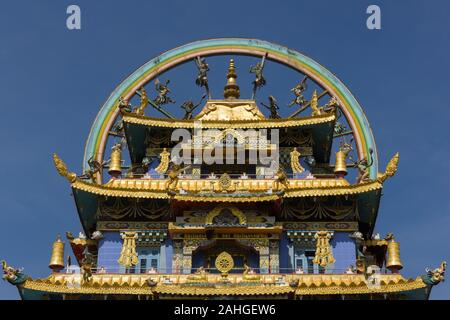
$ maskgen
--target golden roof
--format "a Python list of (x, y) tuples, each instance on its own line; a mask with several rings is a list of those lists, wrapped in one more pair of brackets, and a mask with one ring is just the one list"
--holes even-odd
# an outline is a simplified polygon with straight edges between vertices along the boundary
[(255, 100), (233, 100), (229, 101), (219, 100), (209, 100), (206, 104), (201, 112), (196, 116), (195, 120), (206, 121), (223, 121), (252, 120), (257, 121), (261, 120), (265, 118), (257, 106)]
[[(221, 282), (221, 275), (208, 274), (206, 281), (193, 282), (189, 279), (190, 275), (172, 275), (120, 274), (94, 274), (90, 283), (82, 284), (82, 276), (78, 274), (64, 274), (55, 273), (44, 279), (28, 279), (22, 286), (22, 288), (47, 292), (80, 294), (81, 293), (92, 294), (139, 294), (150, 295), (154, 293), (174, 295), (208, 296), (217, 295), (272, 295), (292, 293), (299, 295), (352, 294), (377, 293), (386, 293), (406, 291), (427, 287), (420, 277), (413, 279), (406, 279), (398, 274), (379, 274), (380, 281), (379, 286), (370, 286), (364, 275), (356, 274), (349, 275), (345, 274), (316, 274), (294, 275), (282, 275), (276, 274), (260, 275), (261, 279), (257, 281), (245, 280), (243, 274), (228, 274), (229, 283), (225, 286)], [(151, 279), (157, 285), (150, 287), (147, 281)], [(298, 280), (298, 285), (290, 287), (289, 283)]]
[[(211, 114), (200, 119), (202, 128), (207, 129), (223, 129), (227, 128), (244, 129), (280, 128), (281, 128), (306, 126), (334, 122), (336, 118), (334, 114), (325, 114), (300, 118), (274, 119), (267, 119), (255, 117), (257, 118), (251, 119), (239, 118), (232, 121), (228, 120), (223, 120), (218, 114), (215, 120), (210, 119), (216, 112)], [(123, 120), (125, 123), (136, 124), (154, 127), (177, 128), (185, 128), (189, 129), (195, 127), (196, 123), (199, 119), (193, 120), (187, 120), (167, 119), (155, 118), (128, 113), (123, 115)], [(221, 101), (221, 106), (227, 104), (230, 110), (233, 110), (232, 115), (233, 119), (235, 117), (234, 110), (237, 106), (242, 107), (254, 101), (238, 100), (233, 101)], [(215, 101), (210, 100), (204, 108)], [(201, 112), (198, 117), (202, 115)]]
[(201, 190), (208, 190), (210, 181), (206, 179), (188, 180), (180, 179), (177, 189), (179, 192), (182, 188), (186, 193), (177, 193), (174, 195), (170, 195), (165, 186), (166, 180), (154, 179), (118, 179), (111, 181), (104, 185), (98, 185), (78, 180), (71, 184), (72, 188), (103, 196), (156, 199), (174, 199), (182, 201), (231, 202), (256, 202), (276, 200), (282, 198), (310, 197), (315, 196), (332, 196), (358, 194), (381, 189), (383, 184), (378, 181), (374, 181), (351, 185), (344, 179), (289, 179), (289, 187), (278, 193), (277, 187), (274, 186), (271, 193), (267, 191), (272, 185), (273, 180), (267, 179), (262, 180), (246, 179), (238, 180), (244, 184), (242, 188), (239, 184), (235, 193), (219, 192), (215, 189), (209, 193), (200, 193)]

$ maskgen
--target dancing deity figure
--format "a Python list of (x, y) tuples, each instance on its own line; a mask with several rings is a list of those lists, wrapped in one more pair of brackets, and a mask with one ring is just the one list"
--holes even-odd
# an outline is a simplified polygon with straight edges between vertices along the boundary
[(263, 71), (266, 57), (267, 57), (267, 52), (262, 59), (263, 60), (250, 68), (250, 73), (254, 73), (255, 75), (255, 80), (251, 83), (253, 83), (253, 88), (252, 99), (255, 99), (257, 89), (265, 85), (266, 81), (263, 75)]
[(271, 95), (269, 97), (269, 106), (263, 103), (260, 103), (269, 110), (270, 110), (270, 118), (273, 119), (277, 119), (281, 118), (278, 112), (279, 109), (278, 104), (275, 98)]
[(168, 86), (169, 82), (170, 84), (170, 80), (166, 80), (165, 84), (163, 84), (158, 80), (160, 79), (156, 79), (155, 82), (155, 86), (157, 93), (158, 91), (158, 95), (153, 101), (153, 103), (158, 106), (165, 105), (163, 104), (176, 103), (167, 95), (171, 92)]
[(292, 107), (293, 105), (297, 105), (301, 107), (305, 105), (308, 101), (304, 98), (303, 93), (307, 88), (306, 81), (308, 77), (306, 75), (300, 83), (299, 83), (293, 88), (290, 91), (294, 93), (295, 97), (288, 105), (288, 107)]
[(199, 57), (197, 57), (195, 61), (198, 69), (198, 73), (196, 81), (196, 84), (201, 87), (205, 87), (207, 96), (211, 98), (210, 92), (208, 84), (207, 73), (210, 69), (209, 70), (209, 66), (206, 62), (205, 58)]

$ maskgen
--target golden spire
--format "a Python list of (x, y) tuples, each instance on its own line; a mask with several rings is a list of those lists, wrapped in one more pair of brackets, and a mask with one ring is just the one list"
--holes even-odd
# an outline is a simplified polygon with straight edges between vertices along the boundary
[(227, 84), (225, 85), (224, 92), (224, 97), (227, 99), (238, 99), (240, 96), (240, 91), (239, 87), (236, 82), (236, 80), (237, 76), (233, 58), (232, 60), (231, 58), (228, 70), (227, 79)]

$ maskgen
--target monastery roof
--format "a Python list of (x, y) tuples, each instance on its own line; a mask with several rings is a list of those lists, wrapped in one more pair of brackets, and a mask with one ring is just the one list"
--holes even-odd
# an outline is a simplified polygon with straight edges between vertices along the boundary
[(201, 191), (210, 188), (210, 181), (203, 179), (193, 180), (185, 179), (180, 179), (177, 192), (173, 194), (167, 193), (166, 180), (158, 179), (115, 179), (103, 185), (98, 185), (78, 180), (71, 184), (72, 188), (94, 194), (113, 197), (141, 198), (152, 199), (173, 199), (183, 201), (216, 202), (256, 202), (276, 200), (282, 198), (288, 198), (322, 196), (330, 196), (349, 195), (363, 193), (381, 189), (383, 184), (378, 181), (374, 181), (351, 185), (345, 179), (289, 179), (289, 186), (283, 190), (274, 188), (271, 193), (269, 190), (275, 180), (269, 179), (256, 180), (258, 179), (240, 180), (243, 184), (242, 191), (237, 192)]
[[(208, 274), (206, 280), (196, 282), (189, 279), (189, 275), (150, 275), (138, 274), (134, 275), (126, 274), (94, 274), (90, 283), (81, 285), (81, 274), (59, 274), (55, 273), (45, 279), (28, 279), (21, 287), (25, 289), (45, 292), (83, 294), (116, 294), (149, 295), (158, 294), (184, 296), (221, 296), (225, 295), (234, 296), (275, 295), (285, 294), (308, 295), (351, 294), (390, 293), (414, 290), (428, 287), (421, 278), (407, 279), (398, 274), (379, 274), (380, 283), (376, 286), (368, 286), (368, 280), (361, 274), (331, 274), (279, 275), (275, 274), (261, 275), (259, 280), (245, 280), (242, 274), (232, 274), (228, 275), (229, 282), (226, 286), (221, 283), (221, 275)], [(155, 282), (154, 286), (149, 285), (148, 280)], [(280, 282), (280, 278), (284, 280)]]
[(124, 114), (123, 118), (123, 122), (127, 124), (134, 124), (152, 127), (175, 128), (194, 128), (197, 122), (201, 120), (201, 126), (206, 129), (210, 128), (221, 129), (231, 128), (242, 129), (282, 128), (307, 126), (334, 122), (336, 118), (335, 114), (327, 113), (315, 116), (310, 116), (301, 118), (269, 119), (261, 118), (257, 115), (252, 117), (250, 116), (237, 117), (234, 112), (222, 116), (215, 112), (213, 112), (196, 119), (188, 120), (169, 119), (155, 118), (128, 113)]

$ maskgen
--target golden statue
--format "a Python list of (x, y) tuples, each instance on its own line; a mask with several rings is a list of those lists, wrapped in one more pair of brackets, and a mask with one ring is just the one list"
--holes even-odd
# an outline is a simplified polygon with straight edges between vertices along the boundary
[(161, 157), (160, 164), (154, 170), (160, 174), (163, 174), (167, 172), (169, 166), (170, 160), (170, 151), (169, 153), (165, 147), (162, 152), (160, 154), (160, 159)]
[(314, 237), (317, 243), (316, 248), (315, 256), (313, 262), (313, 263), (321, 266), (322, 267), (326, 267), (326, 266), (335, 262), (333, 255), (331, 246), (329, 242), (331, 238), (331, 234), (326, 231), (318, 231)]
[(280, 188), (280, 184), (286, 188), (290, 187), (289, 186), (289, 181), (287, 176), (284, 170), (280, 167), (279, 168), (275, 175), (274, 186), (276, 190), (279, 190), (283, 188)]
[(301, 173), (305, 171), (305, 169), (301, 166), (300, 162), (300, 158), (301, 154), (297, 149), (296, 146), (290, 153), (290, 161), (293, 174)]
[(171, 191), (175, 191), (178, 184), (179, 179), (178, 175), (191, 166), (182, 167), (179, 165), (173, 164), (172, 168), (168, 170), (167, 174), (168, 178), (168, 179), (165, 186), (167, 190)]
[(246, 264), (244, 264), (244, 268), (243, 277), (244, 280), (248, 280), (255, 281), (260, 280), (260, 276), (256, 274), (255, 273), (253, 269), (251, 268)]
[(318, 97), (316, 89), (313, 93), (312, 100), (311, 98), (310, 106), (313, 112), (312, 111), (312, 116), (317, 116), (322, 114), (321, 110), (318, 105)]
[(140, 106), (136, 108), (135, 113), (136, 114), (142, 116), (144, 115), (145, 108), (148, 106), (149, 100), (146, 91), (144, 87), (141, 88), (141, 93)]
[(207, 275), (206, 271), (203, 267), (199, 267), (195, 273), (196, 274), (190, 275), (187, 278), (187, 280), (194, 281), (206, 281), (207, 279)]

